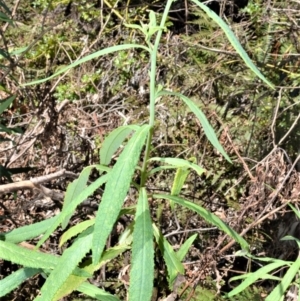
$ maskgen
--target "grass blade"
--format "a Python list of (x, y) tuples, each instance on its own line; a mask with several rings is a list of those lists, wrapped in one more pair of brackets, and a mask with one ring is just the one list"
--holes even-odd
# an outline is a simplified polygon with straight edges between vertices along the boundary
[(15, 94), (14, 96), (11, 96), (7, 98), (0, 102), (0, 114), (2, 114), (4, 110), (8, 108), (9, 106), (13, 101), (16, 97)]
[(133, 234), (132, 255), (132, 261), (130, 275), (129, 300), (144, 301), (151, 300), (153, 288), (154, 270), (154, 257), (153, 234), (150, 212), (148, 205), (148, 200), (145, 188), (141, 188), (138, 201)]
[[(226, 295), (228, 297), (233, 297), (233, 296), (238, 294), (243, 291), (249, 286), (256, 282), (257, 280), (261, 279), (268, 273), (282, 266), (282, 262), (276, 262), (278, 261), (271, 263), (261, 268), (255, 272), (244, 275), (246, 279)], [(229, 280), (231, 281), (237, 280), (239, 279), (235, 277), (231, 279)], [(274, 300), (279, 300), (277, 299), (271, 299)]]
[(292, 282), (297, 273), (299, 273), (300, 269), (300, 260), (299, 258), (294, 262), (293, 262), (289, 269), (286, 272), (282, 280), (268, 296), (265, 300), (265, 301), (269, 301), (278, 300), (282, 297)]
[(186, 255), (189, 249), (198, 235), (199, 234), (195, 234), (193, 235), (187, 239), (177, 252), (176, 254), (180, 261), (182, 261)]

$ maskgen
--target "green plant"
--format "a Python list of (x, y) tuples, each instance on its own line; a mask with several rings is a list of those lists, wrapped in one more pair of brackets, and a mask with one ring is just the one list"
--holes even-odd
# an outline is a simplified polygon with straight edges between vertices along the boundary
[[(290, 286), (295, 285), (298, 287), (298, 301), (300, 297), (299, 285), (300, 265), (300, 261), (299, 257), (294, 261), (289, 261), (266, 257), (256, 257), (252, 255), (248, 252), (246, 250), (237, 252), (236, 256), (245, 256), (250, 259), (253, 259), (262, 263), (262, 267), (255, 272), (249, 273), (231, 278), (230, 282), (231, 281), (243, 280), (238, 286), (234, 288), (231, 292), (227, 294), (227, 297), (232, 297), (242, 292), (251, 285), (258, 281), (260, 279), (266, 280), (267, 279), (278, 281), (279, 283), (265, 299), (267, 301), (275, 301), (285, 300), (285, 295)], [(271, 274), (283, 268), (288, 268), (283, 277), (282, 278)], [(297, 244), (300, 250), (300, 240), (294, 237), (290, 236), (285, 236), (280, 240), (294, 240)], [(290, 206), (293, 210), (299, 219), (300, 217), (300, 212), (291, 205)]]
[[(173, 1), (168, 0), (160, 24), (156, 25), (156, 14), (150, 10), (149, 24), (134, 25), (130, 23), (126, 26), (139, 30), (144, 34), (146, 46), (134, 44), (120, 45), (101, 50), (83, 58), (60, 70), (49, 78), (29, 83), (34, 84), (43, 82), (65, 72), (74, 67), (100, 56), (114, 52), (121, 52), (130, 49), (142, 49), (148, 52), (150, 57), (150, 88), (149, 121), (148, 125), (130, 125), (117, 128), (106, 137), (100, 149), (100, 164), (84, 168), (79, 177), (68, 186), (62, 211), (56, 217), (0, 235), (0, 257), (25, 267), (0, 281), (1, 289), (0, 296), (4, 296), (24, 281), (36, 274), (41, 273), (47, 280), (35, 300), (57, 300), (75, 290), (99, 300), (118, 300), (118, 298), (85, 281), (106, 263), (130, 248), (129, 242), (132, 241), (132, 251), (130, 277), (129, 300), (150, 300), (152, 295), (154, 274), (154, 238), (164, 258), (167, 268), (169, 285), (171, 288), (177, 276), (184, 273), (183, 260), (196, 236), (190, 237), (176, 253), (153, 222), (149, 208), (148, 198), (159, 200), (168, 200), (173, 208), (180, 205), (197, 213), (208, 222), (216, 226), (235, 240), (243, 250), (248, 250), (248, 243), (219, 218), (204, 208), (178, 196), (189, 171), (194, 169), (200, 176), (204, 170), (194, 163), (184, 159), (150, 157), (153, 133), (155, 129), (155, 106), (161, 97), (178, 97), (199, 120), (207, 137), (214, 147), (230, 162), (230, 159), (219, 142), (213, 129), (200, 109), (192, 100), (182, 94), (166, 90), (156, 83), (156, 68), (159, 43), (164, 30), (169, 10)], [(43, 235), (35, 248), (39, 248), (59, 226), (65, 229), (77, 206), (104, 184), (105, 188), (95, 220), (85, 221), (67, 230), (61, 238), (60, 245), (64, 244), (67, 240), (73, 239), (72, 244), (64, 250), (61, 257), (21, 248), (17, 243)], [(176, 173), (171, 194), (147, 194), (146, 185), (149, 175), (165, 169), (175, 169)], [(273, 87), (255, 67), (225, 22), (197, 0), (192, 1), (202, 9), (223, 29), (233, 46), (253, 72), (271, 87)], [(104, 250), (108, 238), (118, 217), (126, 213), (134, 215), (134, 224), (128, 227), (127, 238), (120, 239), (119, 245)], [(122, 208), (126, 195), (131, 185), (138, 191), (138, 199), (135, 208)], [(128, 138), (128, 141), (117, 161), (111, 169), (112, 156)], [(88, 185), (88, 179), (92, 168), (98, 169), (101, 175), (96, 181)], [(159, 167), (151, 170), (150, 161), (162, 163)], [(139, 174), (140, 183), (134, 182), (134, 174)], [(92, 249), (92, 259), (86, 256)], [(142, 162), (140, 167), (140, 159), (142, 155)]]

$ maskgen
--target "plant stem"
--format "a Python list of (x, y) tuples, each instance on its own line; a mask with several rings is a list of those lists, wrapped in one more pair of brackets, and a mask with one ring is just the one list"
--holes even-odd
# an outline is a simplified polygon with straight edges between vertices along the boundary
[(161, 20), (160, 25), (161, 29), (157, 33), (155, 41), (153, 48), (149, 47), (150, 49), (150, 58), (151, 62), (150, 71), (150, 94), (149, 115), (150, 113), (149, 120), (149, 124), (151, 127), (149, 134), (147, 138), (145, 154), (141, 174), (141, 181), (140, 186), (144, 188), (147, 178), (147, 171), (148, 161), (150, 154), (151, 143), (154, 130), (155, 114), (155, 101), (157, 97), (156, 82), (156, 72), (157, 54), (160, 41), (162, 34), (167, 18), (171, 5), (174, 0), (168, 0)]

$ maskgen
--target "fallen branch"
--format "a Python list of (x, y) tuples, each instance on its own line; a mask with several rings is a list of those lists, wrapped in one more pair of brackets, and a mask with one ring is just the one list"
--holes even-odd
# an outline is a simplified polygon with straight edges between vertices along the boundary
[(32, 189), (37, 189), (41, 191), (45, 196), (49, 197), (54, 200), (62, 200), (64, 197), (64, 193), (57, 192), (47, 188), (40, 184), (45, 183), (63, 176), (73, 178), (77, 178), (77, 175), (71, 172), (69, 172), (64, 169), (63, 169), (59, 171), (51, 174), (39, 177), (28, 180), (12, 183), (1, 185), (0, 186), (0, 195), (13, 192), (20, 190), (27, 189), (34, 190)]

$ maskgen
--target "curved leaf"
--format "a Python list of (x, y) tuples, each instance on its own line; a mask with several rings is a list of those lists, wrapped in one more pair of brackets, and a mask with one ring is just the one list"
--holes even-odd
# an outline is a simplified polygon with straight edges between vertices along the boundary
[(202, 217), (208, 222), (216, 226), (231, 237), (238, 243), (240, 244), (243, 249), (248, 250), (249, 246), (247, 242), (237, 233), (226, 224), (218, 217), (212, 213), (200, 206), (196, 204), (181, 198), (175, 196), (160, 194), (154, 194), (153, 196), (154, 198), (158, 198), (170, 200), (193, 211), (197, 213)]
[(171, 288), (178, 274), (184, 274), (184, 267), (176, 253), (173, 249), (172, 247), (166, 239), (159, 230), (155, 224), (153, 224), (153, 232), (158, 245), (167, 267), (168, 273), (168, 279), (169, 287)]
[(163, 90), (163, 91), (158, 92), (157, 97), (166, 95), (175, 96), (176, 96), (183, 100), (190, 109), (196, 116), (200, 122), (202, 126), (206, 136), (211, 143), (226, 159), (228, 162), (232, 163), (229, 157), (222, 146), (218, 140), (218, 139), (213, 128), (212, 127), (204, 114), (192, 100), (180, 93)]
[(200, 167), (196, 164), (192, 163), (187, 160), (178, 158), (168, 158), (152, 157), (154, 158), (150, 158), (149, 161), (157, 161), (165, 163), (172, 165), (176, 168), (190, 168), (196, 171), (198, 174), (199, 175), (203, 174), (205, 171), (206, 170)]
[(122, 126), (112, 131), (105, 139), (100, 149), (100, 164), (105, 165), (109, 165), (111, 160), (112, 156), (126, 138), (133, 130), (136, 131), (139, 127), (135, 125), (129, 125), (127, 126)]
[(86, 56), (59, 70), (59, 71), (52, 75), (46, 78), (27, 83), (26, 83), (21, 86), (26, 86), (38, 84), (42, 83), (70, 70), (71, 69), (81, 64), (91, 60), (100, 56), (102, 56), (111, 53), (129, 49), (137, 48), (141, 48), (148, 51), (150, 50), (146, 47), (142, 45), (134, 44), (125, 44), (123, 45), (119, 45), (103, 49), (91, 54)]
[(235, 49), (248, 67), (264, 82), (270, 87), (273, 89), (276, 87), (269, 81), (263, 75), (253, 63), (244, 49), (241, 45), (228, 25), (216, 14), (204, 4), (196, 0), (190, 0), (193, 2), (197, 5), (212, 19), (220, 26), (226, 35), (231, 44)]

